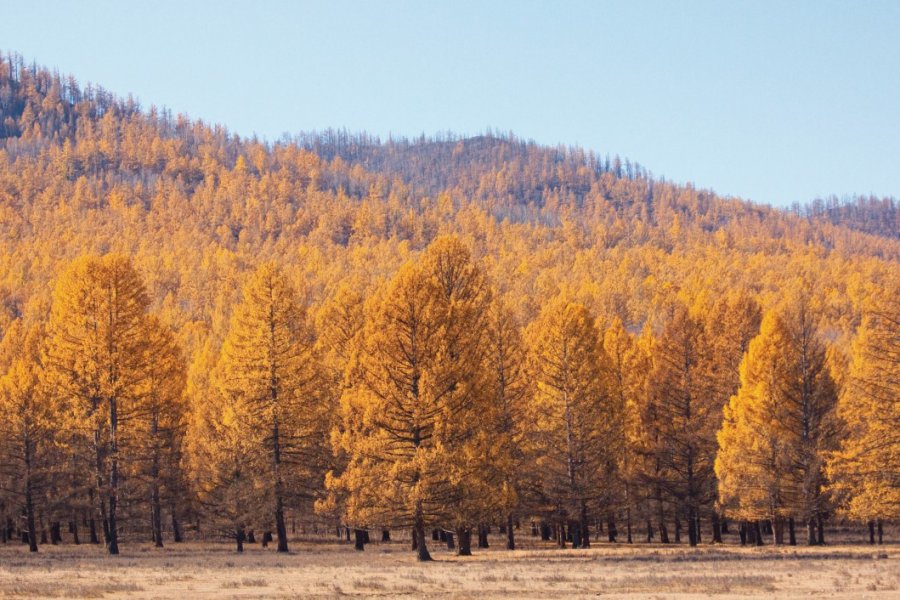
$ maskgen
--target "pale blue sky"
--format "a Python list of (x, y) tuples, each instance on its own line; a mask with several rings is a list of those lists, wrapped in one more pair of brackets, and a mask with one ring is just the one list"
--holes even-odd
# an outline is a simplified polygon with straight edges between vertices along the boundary
[(157, 0), (150, 2), (0, 0), (0, 49), (19, 51), (27, 58), (122, 94), (133, 93), (146, 106), (154, 104), (227, 126), (241, 135), (257, 134), (273, 141), (286, 132), (334, 127), (408, 135), (449, 131), (472, 135), (490, 127), (548, 144), (564, 143), (628, 157), (674, 181), (691, 181), (722, 193), (774, 204), (807, 201), (818, 195), (864, 193), (900, 196), (900, 1), (770, 1), (520, 2), (456, 1), (200, 2)]

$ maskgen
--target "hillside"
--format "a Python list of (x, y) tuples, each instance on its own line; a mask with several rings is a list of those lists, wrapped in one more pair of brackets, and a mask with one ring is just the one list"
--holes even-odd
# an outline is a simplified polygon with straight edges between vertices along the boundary
[(854, 322), (861, 292), (847, 287), (878, 284), (900, 259), (896, 201), (862, 199), (850, 204), (817, 204), (786, 212), (655, 179), (643, 168), (617, 158), (600, 158), (579, 149), (545, 148), (509, 136), (386, 142), (335, 132), (298, 136), (296, 143), (265, 144), (236, 137), (226, 130), (119, 99), (98, 87), (80, 88), (73, 78), (26, 66), (15, 56), (0, 60), (0, 300), (4, 309), (0, 326), (22, 312), (29, 301), (47, 300), (48, 285), (63, 263), (82, 253), (115, 250), (133, 255), (149, 278), (155, 301), (174, 325), (196, 323), (205, 334), (219, 333), (243, 271), (262, 258), (278, 257), (313, 300), (322, 299), (342, 277), (376, 278), (390, 274), (408, 254), (421, 248), (440, 231), (464, 234), (503, 276), (501, 286), (520, 299), (525, 318), (536, 311), (535, 294), (570, 285), (602, 315), (617, 315), (636, 328), (656, 314), (673, 289), (685, 297), (715, 296), (732, 287), (748, 287), (764, 295), (776, 293), (786, 279), (806, 271), (833, 305), (833, 320)]

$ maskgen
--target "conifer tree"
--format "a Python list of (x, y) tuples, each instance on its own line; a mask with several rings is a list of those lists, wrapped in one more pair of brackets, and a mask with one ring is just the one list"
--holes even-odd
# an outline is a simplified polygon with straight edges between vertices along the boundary
[[(572, 540), (575, 547), (590, 547), (589, 523), (604, 492), (599, 485), (609, 462), (614, 420), (602, 363), (604, 359), (593, 319), (585, 307), (560, 296), (546, 305), (535, 322), (528, 326), (526, 337), (529, 349), (528, 373), (533, 382), (533, 433), (538, 456), (537, 467), (541, 473), (543, 492), (559, 521), (560, 530), (567, 526), (573, 529)], [(566, 540), (561, 536), (559, 542), (563, 546)]]
[(834, 490), (843, 500), (847, 513), (853, 519), (869, 523), (871, 533), (876, 524), (881, 532), (881, 521), (900, 515), (900, 285), (891, 285), (871, 301), (852, 346), (849, 374), (838, 403), (838, 414), (846, 424), (846, 436), (830, 460), (828, 471)]
[(44, 362), (50, 383), (66, 404), (73, 419), (72, 425), (92, 451), (92, 462), (95, 466), (95, 496), (108, 552), (117, 555), (119, 535), (118, 513), (122, 469), (127, 461), (133, 459), (120, 444), (130, 433), (131, 417), (144, 398), (148, 376), (153, 367), (147, 341), (147, 310), (149, 302), (142, 280), (127, 258), (115, 255), (79, 258), (60, 279), (54, 291)]
[(55, 457), (55, 434), (59, 426), (57, 409), (42, 380), (40, 354), (41, 332), (37, 326), (27, 327), (18, 319), (9, 328), (6, 335), (15, 337), (20, 341), (19, 352), (4, 376), (0, 377), (0, 496), (8, 505), (22, 506), (24, 521), (22, 529), (27, 534), (29, 548), (33, 553), (38, 550), (37, 514), (46, 504), (46, 495), (52, 483), (52, 469)]
[(260, 266), (244, 288), (243, 301), (236, 307), (223, 346), (217, 372), (221, 393), (233, 400), (237, 417), (244, 421), (244, 433), (252, 442), (251, 452), (256, 464), (259, 488), (271, 505), (279, 552), (288, 552), (285, 507), (299, 508), (302, 503), (310, 504), (320, 476), (325, 435), (318, 364), (313, 352), (314, 339), (305, 314), (284, 274), (274, 264), (266, 263)]
[(471, 433), (472, 409), (479, 393), (478, 378), (482, 368), (480, 340), (488, 296), (484, 276), (457, 238), (439, 238), (425, 251), (420, 266), (407, 262), (374, 302), (357, 343), (347, 375), (349, 386), (342, 398), (342, 426), (339, 432), (341, 448), (347, 453), (348, 464), (343, 473), (329, 481), (331, 487), (345, 492), (347, 518), (353, 522), (412, 527), (418, 560), (430, 560), (425, 537), (425, 526), (446, 523), (449, 503), (458, 498), (458, 488), (448, 484), (456, 472), (448, 457), (461, 448), (460, 440)]
[(715, 405), (709, 351), (701, 323), (691, 317), (684, 305), (678, 305), (653, 349), (653, 367), (649, 376), (648, 385), (654, 406), (653, 419), (649, 424), (653, 434), (653, 442), (650, 451), (659, 469), (656, 485), (676, 503), (676, 511), (682, 512), (688, 527), (689, 544), (693, 546), (698, 543), (699, 532), (698, 525), (702, 510), (708, 507), (713, 500), (714, 464), (716, 448), (715, 438), (721, 407)]
[(817, 319), (806, 298), (799, 295), (790, 299), (779, 309), (764, 316), (760, 333), (752, 342), (741, 366), (741, 386), (726, 408), (722, 427), (718, 435), (719, 451), (716, 460), (720, 503), (730, 515), (748, 520), (771, 519), (774, 525), (776, 543), (782, 543), (785, 523), (797, 518), (808, 525), (809, 544), (822, 543), (822, 519), (829, 506), (824, 491), (824, 458), (835, 446), (838, 430), (835, 416), (836, 388), (826, 364), (826, 349), (818, 334)]

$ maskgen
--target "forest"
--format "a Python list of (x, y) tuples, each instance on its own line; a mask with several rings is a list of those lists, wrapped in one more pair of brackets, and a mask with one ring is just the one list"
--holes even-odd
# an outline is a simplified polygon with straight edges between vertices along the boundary
[(389, 140), (334, 129), (263, 141), (126, 98), (11, 56), (0, 54), (0, 541), (37, 551), (42, 544), (103, 544), (111, 555), (128, 543), (228, 540), (237, 551), (260, 541), (286, 553), (297, 531), (328, 530), (352, 539), (357, 550), (402, 531), (419, 560), (430, 560), (429, 546), (438, 537), (463, 556), (487, 545), (488, 531), (501, 531), (511, 551), (523, 535), (568, 547), (589, 548), (601, 532), (610, 543), (721, 543), (723, 531), (739, 531), (741, 544), (824, 544), (827, 524), (850, 523), (872, 544), (900, 517), (900, 206), (895, 198), (826, 198), (778, 209), (664, 179), (628, 159), (569, 147), (545, 147), (506, 133)]

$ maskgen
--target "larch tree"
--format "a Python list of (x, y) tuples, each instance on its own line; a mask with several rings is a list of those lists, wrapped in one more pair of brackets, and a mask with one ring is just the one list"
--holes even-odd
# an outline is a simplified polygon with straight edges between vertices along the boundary
[(535, 474), (530, 465), (535, 456), (528, 437), (528, 413), (529, 392), (525, 369), (525, 351), (520, 326), (512, 311), (504, 302), (498, 300), (492, 304), (488, 317), (486, 335), (487, 351), (485, 357), (486, 379), (488, 395), (482, 422), (487, 426), (490, 438), (489, 451), (482, 455), (483, 469), (489, 473), (488, 478), (499, 492), (499, 506), (505, 519), (507, 534), (506, 549), (515, 550), (515, 519), (523, 517), (522, 510), (527, 506)]
[(719, 502), (727, 513), (746, 520), (772, 519), (776, 544), (783, 543), (784, 525), (788, 525), (792, 534), (794, 518), (807, 523), (809, 544), (823, 543), (822, 522), (829, 505), (824, 489), (824, 463), (826, 455), (835, 448), (838, 425), (835, 415), (836, 387), (827, 366), (825, 346), (818, 333), (818, 317), (804, 296), (798, 295), (791, 298), (780, 308), (764, 315), (760, 333), (752, 342), (742, 363), (740, 388), (725, 409), (722, 427), (718, 435), (719, 449), (715, 467), (719, 483)]
[(679, 526), (678, 513), (682, 514), (687, 522), (689, 543), (693, 546), (699, 542), (699, 524), (702, 511), (709, 507), (714, 499), (714, 463), (716, 451), (716, 433), (722, 408), (715, 405), (709, 351), (702, 324), (690, 316), (686, 306), (678, 304), (653, 349), (653, 366), (648, 379), (648, 388), (654, 408), (652, 421), (648, 424), (653, 436), (650, 452), (659, 468), (655, 485), (676, 504), (676, 538)]
[(852, 345), (849, 374), (838, 401), (838, 414), (846, 425), (846, 436), (830, 459), (828, 468), (833, 490), (852, 519), (867, 522), (870, 529), (870, 541), (874, 543), (876, 527), (880, 543), (883, 529), (882, 521), (900, 516), (900, 287), (895, 283), (871, 301)]
[(536, 466), (540, 474), (545, 501), (558, 523), (560, 534), (558, 540), (563, 547), (566, 538), (561, 534), (567, 526), (572, 530), (573, 546), (590, 547), (589, 523), (599, 501), (606, 494), (601, 485), (610, 460), (614, 425), (616, 418), (604, 379), (603, 354), (594, 320), (584, 306), (571, 302), (564, 296), (559, 296), (545, 306), (536, 320), (527, 328), (528, 374), (532, 381), (532, 432), (538, 455)]
[(5, 375), (0, 378), (0, 496), (9, 504), (23, 507), (22, 531), (26, 532), (30, 552), (38, 551), (38, 523), (36, 515), (45, 503), (52, 479), (52, 471), (56, 457), (56, 433), (59, 427), (57, 407), (42, 380), (40, 355), (41, 333), (37, 326), (27, 327), (18, 319), (9, 328), (5, 335), (17, 337), (20, 343), (18, 355), (14, 358)]
[[(736, 291), (720, 298), (712, 307), (704, 321), (706, 341), (709, 345), (712, 372), (713, 394), (712, 400), (717, 416), (715, 426), (717, 430), (721, 425), (721, 416), (731, 397), (737, 393), (740, 383), (740, 365), (752, 339), (759, 333), (762, 314), (759, 304), (746, 291)], [(721, 542), (721, 524), (718, 510), (711, 511), (713, 542)], [(714, 488), (713, 496), (718, 498), (718, 491)]]
[(476, 384), (482, 365), (479, 343), (487, 292), (483, 273), (456, 238), (439, 238), (425, 251), (420, 264), (406, 263), (385, 289), (374, 298), (348, 368), (348, 387), (342, 396), (342, 425), (338, 433), (340, 446), (347, 456), (345, 471), (329, 479), (330, 487), (346, 495), (346, 515), (351, 523), (412, 527), (418, 560), (430, 560), (425, 537), (426, 526), (445, 522), (458, 489), (451, 483), (456, 472), (448, 460), (459, 448), (460, 439), (469, 434), (473, 408), (479, 388)]
[(235, 309), (222, 349), (217, 371), (221, 393), (233, 400), (237, 416), (244, 421), (244, 433), (252, 442), (251, 452), (255, 459), (259, 489), (271, 505), (279, 552), (288, 552), (285, 507), (299, 508), (301, 504), (310, 504), (319, 485), (322, 469), (322, 453), (327, 433), (323, 426), (323, 407), (318, 362), (313, 352), (314, 338), (305, 313), (285, 275), (273, 263), (263, 263), (244, 287), (242, 301)]
[[(185, 402), (186, 368), (182, 353), (172, 333), (152, 316), (148, 321), (147, 332), (148, 349), (154, 367), (148, 376), (146, 393), (142, 403), (137, 409), (136, 423), (139, 430), (135, 436), (135, 444), (141, 455), (140, 477), (147, 483), (151, 525), (151, 536), (156, 547), (163, 547), (163, 507), (165, 496), (183, 497), (183, 490), (177, 489), (182, 480), (179, 472), (182, 467), (178, 456), (186, 426), (187, 407)], [(178, 519), (176, 514), (171, 514), (174, 533), (178, 536)], [(178, 509), (170, 503), (170, 510), (174, 511)]]
[(44, 362), (48, 380), (67, 407), (72, 420), (71, 425), (91, 451), (95, 482), (95, 497), (109, 554), (118, 554), (119, 529), (118, 518), (121, 475), (124, 462), (132, 457), (124, 454), (120, 442), (129, 435), (130, 419), (146, 393), (149, 374), (153, 367), (152, 354), (147, 349), (147, 313), (149, 299), (140, 276), (126, 257), (115, 255), (84, 257), (75, 261), (59, 280), (54, 291)]

